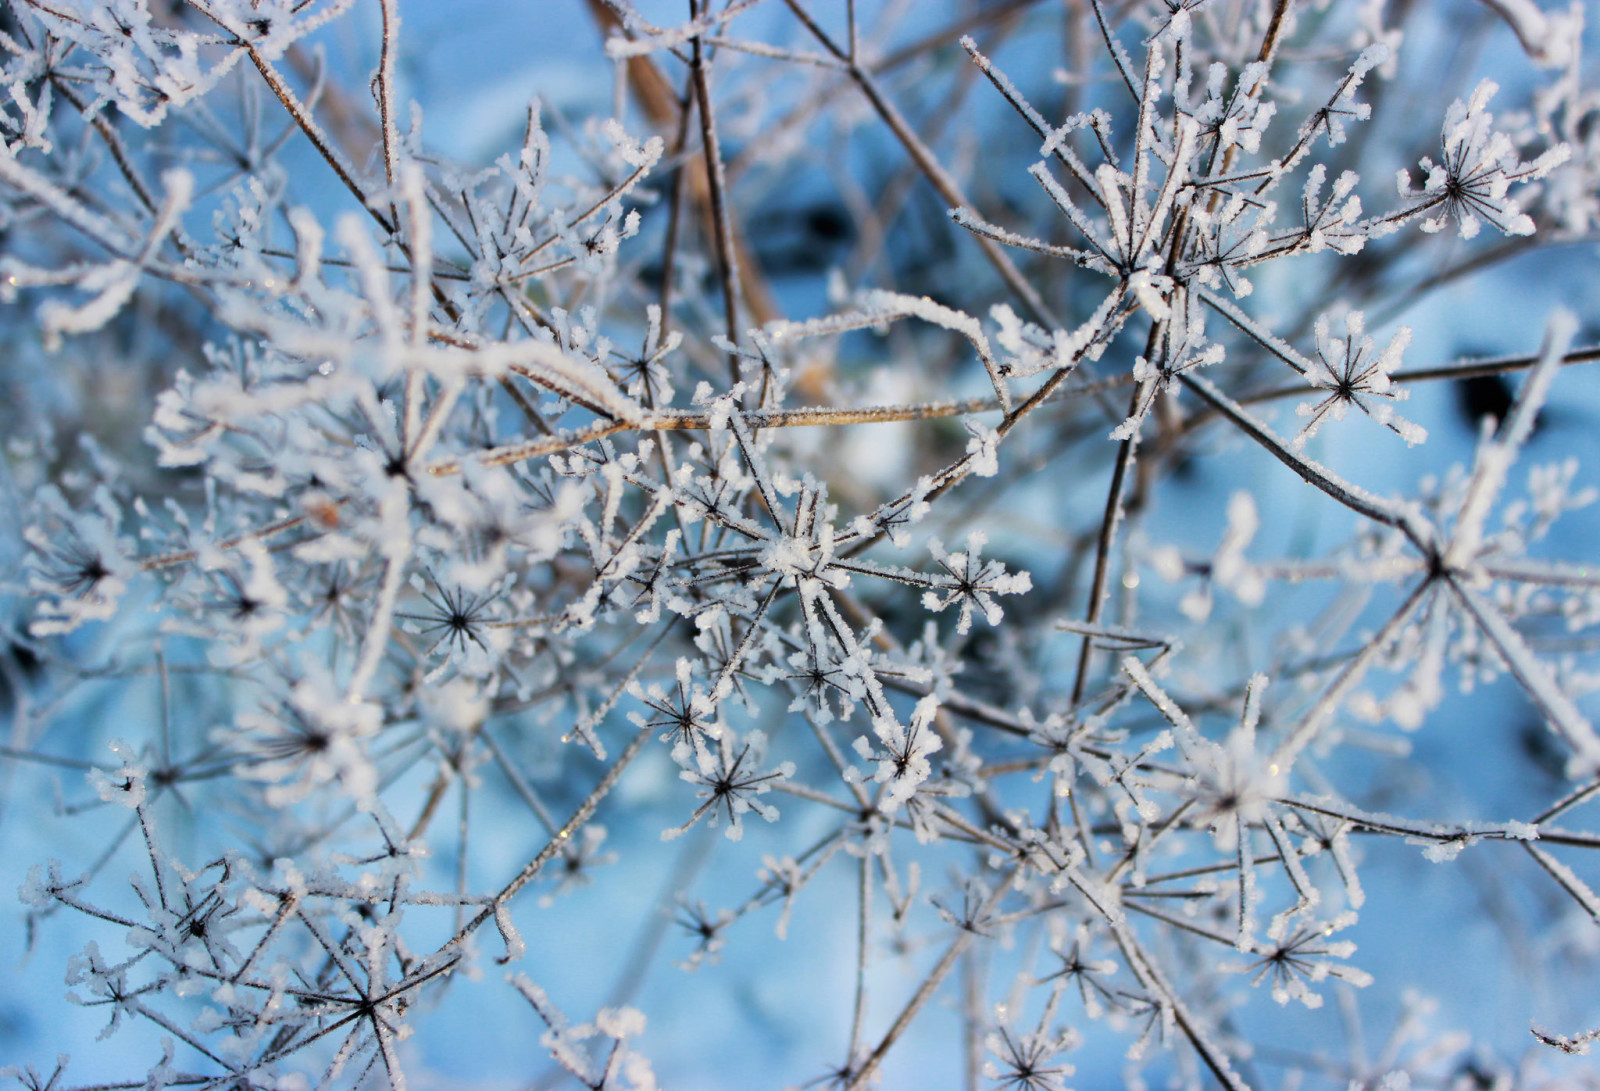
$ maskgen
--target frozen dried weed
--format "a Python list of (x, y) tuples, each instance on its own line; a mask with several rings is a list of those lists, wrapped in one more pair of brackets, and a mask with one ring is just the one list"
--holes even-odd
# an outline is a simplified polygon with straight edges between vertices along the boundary
[[(172, 329), (141, 453), (108, 427), (76, 451), (44, 411), (7, 411), (9, 494), (20, 515), (7, 774), (64, 765), (71, 860), (34, 867), (21, 891), (30, 933), (76, 937), (68, 984), (125, 1042), (118, 1087), (400, 1087), (425, 1078), (442, 995), (468, 989), (527, 1023), (564, 1078), (591, 1089), (656, 1088), (641, 980), (676, 904), (690, 968), (741, 959), (748, 918), (766, 916), (792, 945), (830, 921), (843, 995), (798, 982), (794, 1003), (848, 1013), (769, 1078), (853, 1089), (918, 1079), (923, 1024), (954, 1008), (961, 1047), (936, 1056), (953, 1085), (1064, 1089), (1081, 1043), (1109, 1035), (1127, 1059), (1123, 1078), (1197, 1086), (1538, 1086), (1544, 1057), (1585, 1051), (1596, 1035), (1533, 1031), (1542, 1051), (1518, 1069), (1431, 1026), (1415, 997), (1381, 1051), (1332, 1033), (1283, 1042), (1250, 988), (1360, 1027), (1359, 986), (1400, 997), (1407, 984), (1345, 939), (1393, 868), (1362, 879), (1363, 843), (1528, 859), (1503, 880), (1596, 915), (1587, 805), (1600, 793), (1600, 740), (1591, 721), (1600, 573), (1559, 523), (1596, 496), (1585, 466), (1529, 466), (1529, 440), (1563, 366), (1599, 359), (1566, 313), (1503, 316), (1526, 355), (1432, 367), (1457, 344), (1423, 302), (1550, 245), (1594, 241), (1600, 134), (1580, 18), (1518, 0), (1432, 11), (1283, 0), (1046, 4), (590, 3), (621, 91), (622, 118), (568, 120), (532, 102), (503, 154), (461, 165), (435, 155), (422, 109), (395, 97), (411, 41), (391, 0), (362, 22), (351, 0), (9, 0), (0, 25), (0, 275), (19, 355), (61, 384), (102, 356), (145, 367), (133, 329)], [(1538, 717), (1548, 800), (1516, 816), (1445, 813), (1412, 783), (1403, 731), (1434, 731), (1455, 670), (1463, 688), (1507, 674)], [(1527, 379), (1453, 475), (1393, 404), (1431, 382), (1522, 372)], [(576, 1026), (556, 1006), (598, 992), (543, 957), (579, 941), (530, 921), (597, 890), (618, 948), (643, 927), (610, 1001)], [(1410, 39), (1467, 20), (1515, 57), (1453, 102)], [(1434, 474), (1404, 496), (1338, 467), (1367, 446)], [(792, 230), (763, 187), (784, 174), (833, 184)], [(1182, 481), (1220, 450), (1250, 469), (1228, 502)], [(376, 75), (323, 46), (332, 21), (373, 35)], [(65, 1063), (8, 1070), (24, 1087), (66, 1089)], [(725, 881), (690, 894), (710, 855), (743, 871), (743, 894)], [(109, 693), (131, 702), (110, 735), (82, 717)], [(641, 891), (652, 851), (675, 854), (666, 890)], [(1286, 537), (1308, 509), (1349, 538)], [(1391, 763), (1387, 796), (1359, 774), (1366, 750)], [(72, 410), (92, 433), (103, 401), (86, 386)], [(725, 1062), (706, 1054), (679, 1082), (707, 1086)], [(485, 957), (531, 970), (481, 980)]]

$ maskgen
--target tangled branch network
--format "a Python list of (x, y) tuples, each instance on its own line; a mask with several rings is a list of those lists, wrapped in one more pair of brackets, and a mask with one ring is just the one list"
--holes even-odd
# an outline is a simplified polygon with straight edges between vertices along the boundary
[(1595, 1088), (1581, 1055), (1599, 1038), (1600, 571), (1592, 469), (1600, 306), (1600, 95), (1583, 5), (1361, 0), (659, 0), (8, 0), (0, 9), (0, 271), (5, 499), (0, 868), (21, 897), (1, 931), (17, 984), (0, 999), (0, 1061), (23, 1088), (782, 1087)]

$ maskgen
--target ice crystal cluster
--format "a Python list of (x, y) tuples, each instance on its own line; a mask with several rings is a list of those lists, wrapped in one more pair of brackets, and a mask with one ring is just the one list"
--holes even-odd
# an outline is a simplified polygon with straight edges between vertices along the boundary
[[(540, 0), (7, 0), (0, 8), (0, 252), (5, 588), (0, 853), (21, 897), (0, 929), (20, 983), (0, 1003), (0, 1060), (22, 1088), (661, 1087), (1596, 1087), (1581, 1061), (1599, 1026), (1600, 569), (1592, 485), (1600, 267), (1600, 91), (1582, 3), (1362, 0)], [(509, 98), (485, 76), (494, 45), (526, 55)]]

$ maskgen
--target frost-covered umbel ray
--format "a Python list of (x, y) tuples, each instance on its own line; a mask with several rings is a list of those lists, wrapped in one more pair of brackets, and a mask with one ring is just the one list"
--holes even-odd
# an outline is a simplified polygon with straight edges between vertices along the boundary
[[(3, 855), (41, 980), (0, 1003), (0, 1049), (22, 1087), (901, 1087), (1581, 1087), (1565, 1059), (1596, 1042), (1599, 616), (1593, 453), (1600, 105), (1580, 6), (1264, 0), (1057, 2), (481, 0), (10, 0), (0, 11), (0, 275), (8, 520)], [(1494, 416), (1453, 423), (1448, 392), (1475, 380), (1502, 398)], [(493, 79), (515, 53), (518, 106), (508, 115)]]

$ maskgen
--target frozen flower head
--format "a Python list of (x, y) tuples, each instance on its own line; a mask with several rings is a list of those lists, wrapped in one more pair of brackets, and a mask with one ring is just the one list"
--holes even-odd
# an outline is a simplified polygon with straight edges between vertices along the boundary
[(174, 601), (184, 601), (190, 614), (205, 621), (187, 625), (175, 622), (173, 629), (186, 629), (213, 642), (211, 657), (220, 665), (249, 661), (260, 655), (264, 640), (282, 628), (290, 595), (277, 577), (277, 567), (270, 552), (260, 541), (244, 540), (228, 551), (206, 549), (197, 563), (203, 578), (190, 583), (188, 592), (174, 596)]
[(1259, 958), (1247, 966), (1229, 966), (1232, 970), (1250, 973), (1252, 985), (1268, 984), (1273, 998), (1280, 1006), (1295, 1000), (1314, 1010), (1323, 1004), (1323, 996), (1313, 988), (1330, 980), (1342, 981), (1359, 988), (1370, 985), (1374, 979), (1370, 974), (1345, 962), (1357, 949), (1352, 941), (1330, 939), (1336, 932), (1354, 923), (1355, 915), (1347, 912), (1329, 921), (1313, 921), (1303, 925), (1281, 940), (1256, 946), (1253, 952)]
[(726, 821), (725, 836), (736, 841), (743, 837), (742, 815), (753, 812), (769, 823), (780, 817), (777, 808), (759, 799), (776, 785), (794, 776), (795, 765), (786, 761), (775, 769), (763, 771), (760, 766), (766, 748), (766, 737), (756, 730), (742, 744), (736, 744), (730, 732), (719, 736), (717, 750), (709, 764), (694, 760), (694, 755), (679, 752), (674, 755), (685, 767), (680, 774), (681, 779), (699, 786), (698, 796), (704, 801), (681, 826), (663, 831), (663, 840), (675, 839), (709, 814), (713, 827)]
[(1373, 338), (1366, 334), (1363, 311), (1351, 310), (1344, 315), (1345, 335), (1334, 336), (1329, 314), (1321, 314), (1314, 323), (1317, 354), (1305, 376), (1312, 386), (1329, 393), (1319, 402), (1302, 402), (1296, 409), (1299, 416), (1311, 418), (1292, 443), (1297, 450), (1316, 434), (1326, 419), (1342, 420), (1352, 405), (1412, 445), (1426, 440), (1426, 430), (1394, 413), (1391, 402), (1407, 398), (1408, 392), (1393, 385), (1390, 374), (1397, 369), (1411, 338), (1411, 328), (1401, 327), (1380, 354)]
[(855, 739), (854, 748), (862, 758), (876, 761), (877, 767), (872, 780), (887, 787), (880, 809), (891, 813), (911, 799), (918, 789), (932, 774), (930, 756), (942, 748), (943, 743), (932, 724), (939, 707), (936, 699), (929, 695), (918, 702), (908, 723), (903, 726), (893, 714), (880, 717), (873, 722), (874, 734), (879, 744), (876, 749), (865, 735)]
[(608, 1091), (656, 1091), (658, 1086), (648, 1060), (630, 1049), (630, 1040), (642, 1034), (646, 1027), (646, 1018), (641, 1012), (629, 1007), (600, 1009), (593, 1022), (573, 1025), (543, 989), (522, 973), (507, 978), (529, 1003), (548, 1028), (540, 1040), (553, 1059), (583, 1086)]
[(996, 1082), (994, 1086), (1009, 1091), (1068, 1091), (1067, 1078), (1073, 1074), (1074, 1066), (1059, 1059), (1059, 1054), (1076, 1044), (1078, 1036), (1072, 1032), (1047, 1033), (1040, 1031), (1020, 1033), (1003, 1023), (985, 1038), (985, 1047), (994, 1059), (984, 1062), (983, 1071), (985, 1076)]
[(926, 591), (923, 596), (923, 606), (938, 613), (954, 603), (959, 607), (957, 634), (968, 633), (975, 610), (992, 626), (998, 625), (1003, 617), (1003, 609), (995, 600), (995, 596), (1028, 592), (1032, 586), (1028, 572), (1007, 573), (1002, 563), (995, 560), (982, 561), (980, 555), (988, 536), (979, 530), (968, 534), (968, 548), (965, 552), (948, 553), (937, 539), (929, 541), (929, 549), (935, 560), (944, 571), (942, 576), (936, 577), (936, 589)]
[(24, 562), (28, 586), (41, 600), (30, 628), (35, 635), (44, 636), (70, 632), (89, 621), (109, 620), (115, 613), (120, 598), (137, 569), (131, 558), (132, 544), (118, 535), (122, 510), (104, 485), (94, 493), (92, 507), (74, 512), (58, 488), (49, 485), (37, 493), (35, 519), (22, 533), (32, 552)]
[(1482, 80), (1467, 101), (1455, 100), (1447, 112), (1443, 128), (1441, 159), (1436, 163), (1428, 156), (1419, 161), (1426, 179), (1421, 190), (1412, 190), (1408, 171), (1399, 174), (1400, 194), (1417, 202), (1416, 211), (1428, 213), (1421, 223), (1424, 232), (1438, 232), (1453, 219), (1462, 238), (1475, 238), (1485, 221), (1505, 235), (1532, 235), (1536, 225), (1508, 195), (1512, 185), (1541, 178), (1569, 157), (1570, 148), (1560, 144), (1528, 163), (1522, 162), (1509, 136), (1492, 129), (1493, 115), (1484, 109), (1498, 88), (1492, 80)]
[(650, 713), (630, 712), (629, 718), (636, 726), (662, 727), (661, 741), (671, 744), (674, 760), (686, 766), (692, 756), (702, 771), (712, 770), (715, 760), (707, 744), (721, 739), (724, 732), (716, 703), (693, 678), (693, 662), (686, 658), (678, 658), (675, 667), (676, 689), (670, 692), (654, 682), (647, 689), (632, 681), (628, 688), (629, 694), (647, 706)]
[(142, 806), (147, 797), (146, 778), (149, 770), (125, 741), (119, 739), (111, 741), (110, 748), (119, 760), (121, 766), (109, 773), (99, 769), (91, 770), (88, 776), (90, 784), (94, 787), (102, 801), (115, 803), (133, 809)]
[(284, 694), (258, 711), (240, 714), (234, 731), (219, 732), (220, 737), (235, 744), (240, 754), (238, 772), (251, 779), (269, 782), (265, 800), (275, 808), (302, 801), (327, 784), (337, 784), (340, 791), (360, 803), (372, 798), (377, 786), (377, 773), (366, 752), (366, 741), (377, 732), (381, 713), (377, 705), (349, 700), (325, 671), (313, 667)]
[(1196, 824), (1211, 827), (1219, 845), (1225, 850), (1233, 849), (1245, 828), (1262, 821), (1268, 806), (1283, 790), (1287, 781), (1278, 764), (1257, 749), (1253, 731), (1234, 729), (1222, 743), (1206, 743), (1196, 747), (1191, 757), (1197, 769), (1193, 784), (1193, 797), (1197, 803), (1192, 817)]
[(451, 668), (476, 678), (492, 674), (510, 643), (510, 631), (496, 623), (503, 612), (504, 597), (511, 581), (505, 577), (483, 591), (473, 591), (463, 586), (441, 583), (435, 578), (428, 584), (420, 574), (414, 574), (410, 583), (423, 600), (415, 612), (397, 612), (396, 616), (403, 619), (403, 627), (428, 639), (425, 655), (443, 654), (443, 660), (429, 677), (436, 677)]

